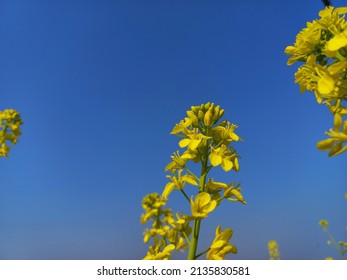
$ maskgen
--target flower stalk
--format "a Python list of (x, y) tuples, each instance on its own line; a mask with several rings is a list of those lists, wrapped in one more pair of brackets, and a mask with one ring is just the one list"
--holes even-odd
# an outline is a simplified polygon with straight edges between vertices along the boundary
[[(144, 259), (170, 259), (173, 253), (187, 250), (187, 259), (194, 260), (205, 254), (207, 259), (224, 259), (227, 254), (231, 253), (236, 254), (237, 250), (235, 245), (229, 243), (233, 231), (227, 227), (223, 232), (220, 226), (217, 227), (215, 239), (207, 250), (197, 254), (198, 245), (202, 220), (207, 218), (210, 213), (220, 206), (222, 200), (245, 203), (241, 194), (240, 183), (228, 183), (217, 182), (212, 178), (208, 178), (209, 171), (219, 166), (226, 172), (239, 170), (238, 155), (231, 144), (242, 139), (235, 132), (237, 126), (221, 119), (224, 114), (224, 110), (210, 102), (197, 106), (192, 106), (185, 118), (175, 125), (171, 133), (180, 139), (178, 145), (184, 151), (176, 151), (171, 157), (172, 161), (165, 167), (165, 171), (172, 173), (166, 176), (170, 181), (165, 185), (162, 194), (154, 193), (146, 195), (142, 201), (142, 205), (145, 212), (141, 217), (141, 223), (145, 224), (152, 221), (151, 228), (144, 231), (144, 243), (152, 242)], [(171, 209), (166, 207), (169, 198), (177, 189), (190, 204), (191, 212), (186, 214), (179, 212), (173, 213)], [(187, 164), (200, 164), (200, 176), (195, 175), (187, 166)], [(195, 194), (190, 199), (185, 190), (189, 186), (195, 188)]]

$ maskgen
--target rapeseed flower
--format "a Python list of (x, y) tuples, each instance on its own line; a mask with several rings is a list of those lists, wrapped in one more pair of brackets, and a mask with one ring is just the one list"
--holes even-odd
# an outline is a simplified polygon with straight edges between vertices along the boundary
[(170, 259), (171, 253), (175, 248), (176, 247), (172, 244), (170, 244), (165, 247), (165, 248), (161, 250), (161, 246), (150, 246), (147, 254), (144, 259), (145, 260), (166, 260)]
[(237, 249), (235, 245), (229, 243), (229, 241), (233, 234), (233, 232), (230, 228), (226, 228), (223, 232), (221, 226), (218, 226), (215, 233), (215, 238), (212, 243), (206, 257), (207, 257), (208, 260), (224, 260), (226, 255), (230, 253), (236, 254), (237, 253)]
[(216, 208), (217, 204), (216, 200), (211, 200), (211, 198), (209, 194), (205, 192), (200, 192), (195, 198), (195, 200), (191, 199), (191, 208), (192, 216), (197, 219), (199, 219), (206, 218), (210, 212), (211, 212)]
[(221, 165), (222, 169), (225, 171), (229, 171), (233, 169), (238, 172), (239, 168), (238, 157), (235, 152), (231, 150), (224, 145), (220, 145), (222, 146), (218, 148), (215, 148), (211, 147), (211, 152), (209, 156), (209, 160), (210, 160), (212, 166), (216, 166)]
[(167, 198), (169, 195), (174, 189), (179, 190), (183, 190), (184, 187), (186, 183), (188, 183), (195, 186), (198, 186), (198, 184), (196, 180), (193, 176), (188, 174), (182, 175), (183, 170), (181, 169), (177, 171), (175, 175), (172, 176), (170, 175), (165, 176), (171, 180), (172, 181), (167, 183), (162, 194), (163, 199), (164, 198)]
[(13, 109), (7, 109), (3, 111), (0, 111), (0, 157), (4, 156), (7, 157), (9, 156), (10, 147), (9, 144), (11, 142), (12, 146), (16, 144), (21, 134), (21, 130), (20, 128), (23, 123), (23, 121), (22, 121), (19, 113)]

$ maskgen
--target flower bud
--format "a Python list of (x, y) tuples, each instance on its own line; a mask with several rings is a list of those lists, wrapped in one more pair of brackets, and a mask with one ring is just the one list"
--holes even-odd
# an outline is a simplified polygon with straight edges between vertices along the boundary
[(224, 109), (221, 109), (219, 113), (219, 118), (221, 118), (224, 114)]
[(204, 118), (204, 125), (207, 127), (211, 127), (213, 124), (213, 116), (211, 110), (209, 110), (205, 113)]
[(336, 113), (334, 117), (334, 130), (337, 131), (338, 131), (341, 126), (342, 126), (342, 118), (341, 114), (337, 113)]
[(219, 126), (224, 127), (226, 126), (227, 122), (228, 121), (224, 120), (220, 122), (222, 123), (219, 124)]
[(205, 120), (204, 119), (204, 112), (201, 110), (199, 110), (198, 115), (198, 119), (201, 121)]
[(219, 116), (220, 109), (220, 105), (219, 105), (214, 108), (213, 119), (214, 122), (217, 122), (220, 117)]
[(205, 110), (208, 110), (210, 108), (211, 104), (211, 102), (209, 102), (205, 104), (204, 105)]
[(191, 106), (191, 110), (197, 115), (199, 110), (199, 106)]
[(194, 111), (187, 111), (187, 115), (190, 120), (191, 120), (192, 124), (194, 127), (198, 127), (199, 123), (199, 121), (197, 117), (193, 112)]

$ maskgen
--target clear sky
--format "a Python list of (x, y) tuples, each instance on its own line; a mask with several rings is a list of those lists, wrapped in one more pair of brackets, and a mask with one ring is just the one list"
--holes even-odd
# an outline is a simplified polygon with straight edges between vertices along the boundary
[[(178, 138), (169, 134), (173, 126), (184, 117), (190, 106), (212, 101), (225, 109), (225, 118), (239, 126), (237, 132), (245, 141), (234, 146), (241, 156), (239, 173), (216, 171), (216, 181), (241, 181), (247, 205), (232, 203), (222, 205), (202, 223), (201, 248), (208, 247), (217, 224), (234, 229), (233, 241), (240, 253), (228, 257), (232, 259), (268, 259), (267, 242), (272, 239), (278, 240), (282, 259), (323, 259), (328, 256), (338, 257), (334, 250), (325, 243), (327, 239), (318, 225), (319, 219), (327, 219), (337, 240), (346, 240), (347, 201), (342, 197), (347, 190), (347, 154), (331, 158), (316, 149), (316, 143), (332, 125), (332, 117), (324, 105), (318, 105), (312, 93), (301, 94), (292, 79), (297, 66), (287, 67), (284, 47), (294, 42), (296, 34), (306, 23), (318, 17), (318, 12), (323, 6), (320, 0), (255, 1), (153, 0), (86, 1), (70, 0), (3, 0), (0, 5), (0, 109), (16, 108), (24, 119), (23, 134), (17, 146), (13, 148), (8, 159), (0, 158), (0, 259), (139, 259), (145, 256), (147, 248), (142, 237), (144, 226), (139, 224), (142, 197), (149, 192), (161, 192), (166, 183), (164, 168), (177, 146)], [(187, 202), (174, 192), (170, 207), (178, 211)], [(339, 7), (346, 2), (334, 0), (334, 4)]]

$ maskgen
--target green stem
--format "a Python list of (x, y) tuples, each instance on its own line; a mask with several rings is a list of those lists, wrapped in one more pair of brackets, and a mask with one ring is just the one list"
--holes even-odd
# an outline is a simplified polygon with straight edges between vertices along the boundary
[[(201, 219), (195, 219), (192, 234), (189, 251), (188, 254), (188, 260), (195, 260), (196, 258), (196, 254), (201, 223)], [(209, 169), (207, 165), (208, 151), (208, 146), (206, 145), (203, 150), (202, 152), (201, 161), (202, 165), (201, 174), (199, 181), (199, 193), (204, 191), (205, 189), (206, 178), (208, 173)]]
[(341, 256), (345, 255), (344, 254), (342, 247), (341, 249), (339, 245), (334, 238), (330, 233), (328, 230), (329, 229), (323, 229), (323, 230), (327, 235), (330, 240), (333, 244), (334, 246)]
[(186, 167), (184, 167), (185, 170), (197, 180), (199, 180), (199, 178), (191, 171)]
[(207, 248), (207, 249), (203, 251), (197, 255), (196, 254), (196, 259), (208, 252), (210, 249), (211, 248)]
[(182, 193), (188, 201), (190, 204), (190, 200), (188, 196), (184, 190), (182, 188), (181, 191)]

